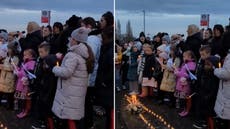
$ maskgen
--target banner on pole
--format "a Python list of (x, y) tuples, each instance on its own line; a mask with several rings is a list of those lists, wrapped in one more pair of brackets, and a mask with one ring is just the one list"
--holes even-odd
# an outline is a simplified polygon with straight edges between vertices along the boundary
[(201, 14), (201, 18), (200, 23), (201, 26), (209, 26), (209, 14)]
[(50, 15), (51, 11), (50, 11), (45, 10), (41, 11), (41, 23), (48, 23), (49, 25), (50, 21)]

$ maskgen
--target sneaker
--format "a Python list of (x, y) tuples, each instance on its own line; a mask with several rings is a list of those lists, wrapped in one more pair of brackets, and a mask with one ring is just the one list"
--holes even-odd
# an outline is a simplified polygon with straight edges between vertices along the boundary
[(178, 114), (182, 117), (186, 117), (189, 113), (190, 112), (184, 111)]
[(46, 126), (44, 121), (37, 121), (33, 123), (31, 129), (46, 129)]
[(193, 123), (193, 127), (198, 128), (196, 129), (201, 129), (205, 127), (206, 127), (208, 126), (202, 123), (207, 123), (205, 122), (200, 121), (196, 121)]

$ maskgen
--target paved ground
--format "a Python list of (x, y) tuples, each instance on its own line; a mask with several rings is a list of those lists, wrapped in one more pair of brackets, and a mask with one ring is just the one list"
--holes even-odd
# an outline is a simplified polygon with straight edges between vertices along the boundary
[[(0, 107), (0, 129), (31, 129), (31, 121), (32, 123), (31, 117), (27, 117), (22, 119), (18, 119), (16, 116), (16, 112), (11, 110), (7, 110), (5, 107), (1, 106)], [(105, 117), (103, 116), (95, 116), (95, 129), (105, 129), (104, 125), (105, 119)], [(2, 126), (3, 124), (3, 128)], [(6, 127), (8, 128), (5, 128)]]
[[(193, 119), (191, 116), (185, 117), (187, 118), (182, 118), (178, 116), (178, 111), (174, 108), (170, 108), (169, 106), (165, 105), (158, 105), (153, 98), (147, 98), (145, 99), (141, 99), (140, 101), (148, 108), (160, 116), (162, 116), (166, 122), (174, 127), (174, 129), (195, 129), (192, 127)], [(124, 97), (125, 92), (120, 92), (116, 94), (116, 109), (117, 107), (116, 114), (116, 129), (151, 129), (140, 119), (139, 115), (132, 114), (126, 110), (126, 105), (127, 107), (128, 103)], [(147, 112), (143, 112), (142, 114), (146, 119), (149, 123), (157, 129), (168, 129), (168, 127), (164, 125), (161, 121), (156, 119), (157, 118)]]

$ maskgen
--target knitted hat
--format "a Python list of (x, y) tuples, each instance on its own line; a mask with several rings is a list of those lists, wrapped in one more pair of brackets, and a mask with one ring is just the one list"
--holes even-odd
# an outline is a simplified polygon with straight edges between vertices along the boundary
[(157, 50), (164, 52), (166, 51), (166, 47), (168, 47), (164, 44), (160, 45), (157, 49)]
[(143, 33), (142, 31), (139, 35), (139, 37), (145, 37), (144, 31)]
[(214, 25), (213, 31), (215, 29), (219, 30), (222, 35), (224, 33), (224, 29), (222, 25), (221, 24), (218, 24)]
[(0, 37), (4, 39), (6, 42), (8, 39), (8, 34), (6, 32), (2, 31), (0, 34)]
[(162, 41), (167, 41), (168, 45), (170, 43), (170, 39), (169, 35), (165, 35), (162, 37)]
[(88, 37), (88, 32), (89, 34), (90, 30), (84, 27), (81, 27), (77, 29), (72, 32), (71, 37), (80, 42), (86, 42)]

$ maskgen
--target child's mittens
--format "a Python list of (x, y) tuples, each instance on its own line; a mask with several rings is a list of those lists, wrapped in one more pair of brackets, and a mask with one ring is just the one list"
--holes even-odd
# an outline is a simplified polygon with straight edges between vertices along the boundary
[(29, 81), (27, 77), (23, 77), (21, 80), (24, 86), (28, 86), (29, 85)]

